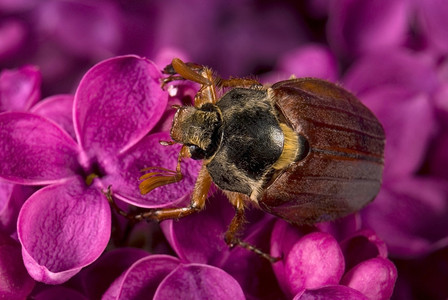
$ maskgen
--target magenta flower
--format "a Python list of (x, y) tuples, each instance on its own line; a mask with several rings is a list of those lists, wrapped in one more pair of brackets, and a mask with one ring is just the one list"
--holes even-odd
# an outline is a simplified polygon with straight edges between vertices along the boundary
[[(331, 298), (339, 294), (347, 296), (353, 294), (362, 294), (355, 299), (388, 299), (392, 294), (397, 276), (397, 271), (393, 263), (387, 259), (387, 252), (385, 244), (371, 230), (356, 231), (340, 242), (336, 240), (334, 236), (326, 232), (316, 231), (309, 232), (309, 229), (302, 228), (300, 231), (283, 221), (278, 220), (272, 232), (271, 243), (271, 255), (280, 256), (284, 259), (272, 266), (282, 289), (290, 298), (301, 299), (307, 299), (307, 293), (324, 293)], [(333, 287), (330, 291), (325, 290), (329, 285)]]
[(350, 58), (355, 57), (361, 54), (375, 52), (396, 47), (404, 44), (406, 41), (408, 26), (408, 21), (411, 1), (405, 0), (358, 1), (342, 0), (332, 1), (328, 8), (327, 38), (334, 52), (341, 56)]
[[(366, 223), (374, 229), (385, 240), (392, 254), (402, 257), (407, 257), (425, 254), (441, 246), (440, 243), (448, 236), (446, 216), (448, 212), (445, 205), (447, 192), (446, 184), (440, 179), (430, 174), (419, 174), (421, 166), (425, 163), (425, 156), (430, 146), (430, 142), (435, 138), (438, 126), (433, 103), (434, 91), (438, 90), (440, 84), (435, 65), (427, 56), (412, 54), (405, 50), (398, 49), (392, 52), (383, 53), (367, 56), (357, 62), (348, 72), (345, 77), (346, 85), (356, 92), (361, 99), (374, 111), (384, 126), (387, 139), (385, 154), (384, 184), (379, 196), (362, 213)], [(435, 228), (427, 226), (430, 219), (433, 225), (438, 224)]]
[(166, 190), (153, 197), (142, 197), (138, 191), (138, 180), (144, 167), (164, 164), (176, 164), (175, 147), (159, 151), (155, 149), (165, 148), (157, 143), (162, 139), (169, 139), (166, 133), (144, 136), (155, 126), (165, 109), (168, 94), (160, 89), (160, 72), (150, 61), (133, 56), (125, 56), (104, 61), (93, 68), (85, 75), (76, 92), (74, 104), (74, 126), (78, 144), (59, 126), (45, 118), (31, 113), (12, 112), (0, 114), (0, 157), (1, 165), (0, 174), (3, 179), (15, 183), (33, 185), (48, 185), (30, 197), (22, 207), (17, 225), (25, 265), (28, 271), (36, 280), (54, 284), (64, 282), (96, 259), (104, 251), (110, 235), (110, 208), (103, 192), (109, 185), (117, 197), (148, 207), (152, 207), (175, 203), (191, 187), (192, 179), (189, 172), (197, 169), (196, 164), (185, 164), (186, 180), (180, 186), (180, 191)]
[(40, 93), (41, 75), (37, 68), (33, 66), (26, 66), (16, 70), (3, 70), (0, 74), (0, 112), (11, 111), (25, 111), (30, 109), (40, 98)]
[(13, 300), (17, 299), (25, 299), (34, 287), (35, 282), (29, 275), (23, 265), (21, 254), (20, 244), (0, 231), (0, 271), (1, 269), (0, 278), (0, 298), (9, 299)]
[[(356, 223), (350, 217), (343, 222), (338, 222), (339, 228), (333, 225), (325, 224), (326, 231), (306, 227), (296, 228), (281, 220), (276, 219), (257, 210), (249, 211), (248, 216), (250, 221), (243, 235), (245, 240), (266, 250), (270, 249), (268, 237), (271, 236), (271, 255), (282, 257), (282, 260), (273, 264), (253, 253), (241, 248), (229, 249), (222, 239), (232, 215), (233, 209), (224, 196), (215, 192), (204, 212), (176, 221), (163, 221), (162, 226), (166, 236), (177, 256), (163, 255), (150, 255), (138, 249), (117, 249), (106, 254), (79, 274), (85, 294), (90, 298), (117, 299), (143, 299), (147, 298), (166, 299), (176, 298), (181, 299), (227, 299), (231, 297), (251, 299), (305, 299), (310, 295), (324, 295), (328, 298), (351, 299), (387, 299), (391, 296), (397, 276), (396, 268), (387, 258), (386, 245), (371, 230), (355, 230)], [(332, 233), (338, 230), (347, 237), (338, 242)]]
[(146, 298), (157, 299), (245, 299), (243, 291), (236, 280), (222, 269), (208, 265), (183, 263), (177, 258), (165, 255), (151, 255), (142, 258), (136, 262), (113, 283), (103, 296), (103, 299), (144, 299)]

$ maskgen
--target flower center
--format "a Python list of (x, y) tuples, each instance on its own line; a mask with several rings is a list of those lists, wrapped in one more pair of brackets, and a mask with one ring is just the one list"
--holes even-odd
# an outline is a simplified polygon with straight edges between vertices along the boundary
[(94, 173), (90, 173), (85, 179), (86, 184), (89, 186), (91, 185), (94, 179), (95, 178), (99, 177), (99, 175)]

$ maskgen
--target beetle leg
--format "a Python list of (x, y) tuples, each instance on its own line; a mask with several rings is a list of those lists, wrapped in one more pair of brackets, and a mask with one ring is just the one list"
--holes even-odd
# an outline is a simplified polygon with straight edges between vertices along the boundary
[(243, 226), (246, 222), (244, 214), (244, 202), (243, 198), (241, 194), (231, 192), (226, 194), (236, 211), (235, 215), (232, 220), (226, 233), (225, 234), (225, 241), (229, 247), (239, 246), (251, 251), (273, 263), (281, 259), (280, 258), (271, 256), (260, 249), (240, 239), (238, 236)]
[(263, 86), (258, 80), (250, 78), (230, 78), (228, 79), (221, 79), (219, 80), (217, 85), (220, 87), (250, 87), (257, 86), (261, 87)]
[(200, 171), (194, 188), (190, 205), (186, 207), (176, 208), (153, 209), (139, 213), (134, 214), (121, 210), (116, 204), (113, 199), (109, 188), (105, 194), (112, 207), (121, 215), (132, 221), (150, 220), (161, 221), (168, 219), (178, 219), (189, 215), (195, 212), (202, 210), (205, 204), (212, 180), (204, 164)]
[(178, 58), (173, 58), (172, 63), (165, 68), (164, 73), (171, 74), (169, 77), (163, 80), (162, 85), (163, 86), (169, 82), (175, 80), (189, 80), (200, 84), (201, 88), (196, 95), (194, 101), (195, 107), (199, 107), (206, 103), (211, 103), (215, 104), (218, 100), (216, 90), (216, 82), (221, 79), (214, 77), (212, 71), (208, 68), (204, 66), (199, 65), (192, 63), (186, 63)]
[[(185, 62), (184, 65), (185, 65), (189, 68), (196, 71), (196, 72), (200, 73), (204, 67), (205, 66), (195, 63), (189, 62)], [(172, 75), (176, 75), (177, 73), (177, 72), (173, 66), (173, 64), (171, 63), (164, 68), (162, 72), (163, 74)], [(176, 60), (180, 60), (181, 59), (175, 58)], [(185, 80), (185, 78), (181, 78), (184, 80)]]

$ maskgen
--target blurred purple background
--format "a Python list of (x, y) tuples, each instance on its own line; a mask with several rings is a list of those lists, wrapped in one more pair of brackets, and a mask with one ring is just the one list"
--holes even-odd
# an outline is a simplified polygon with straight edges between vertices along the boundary
[[(0, 111), (43, 111), (44, 107), (35, 104), (45, 98), (66, 94), (64, 99), (69, 102), (85, 72), (98, 62), (117, 55), (134, 54), (153, 60), (161, 70), (174, 56), (210, 66), (223, 77), (255, 75), (265, 83), (286, 79), (291, 75), (318, 77), (339, 83), (359, 97), (378, 117), (385, 129), (387, 138), (383, 187), (376, 200), (359, 214), (363, 228), (370, 228), (386, 243), (390, 259), (397, 267), (399, 273), (392, 299), (446, 299), (448, 295), (448, 11), (448, 2), (444, 0), (317, 0), (287, 1), (215, 0), (211, 1), (183, 0), (150, 1), (142, 0), (90, 1), (72, 0), (0, 0)], [(0, 181), (1, 229), (8, 235), (15, 237), (15, 224), (20, 207), (32, 191), (22, 190)], [(74, 137), (71, 119), (56, 121)], [(45, 284), (36, 284), (33, 295), (45, 290)], [(77, 289), (78, 285), (72, 282), (60, 289)], [(23, 290), (25, 296), (33, 289), (29, 283)], [(80, 295), (73, 291), (74, 299)], [(8, 248), (14, 242), (7, 241)]]

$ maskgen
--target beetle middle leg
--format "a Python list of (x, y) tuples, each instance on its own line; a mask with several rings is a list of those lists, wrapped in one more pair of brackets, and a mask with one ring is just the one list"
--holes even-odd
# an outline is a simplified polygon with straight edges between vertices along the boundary
[(238, 235), (246, 222), (244, 212), (244, 201), (242, 196), (238, 193), (231, 192), (227, 192), (226, 195), (234, 207), (236, 212), (233, 218), (225, 235), (225, 241), (228, 246), (231, 247), (239, 246), (251, 251), (264, 258), (269, 260), (272, 263), (277, 262), (281, 258), (272, 256), (258, 248), (240, 239)]

